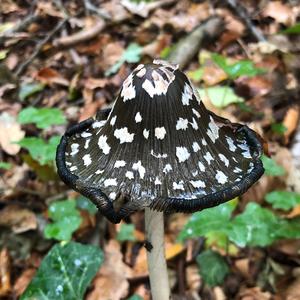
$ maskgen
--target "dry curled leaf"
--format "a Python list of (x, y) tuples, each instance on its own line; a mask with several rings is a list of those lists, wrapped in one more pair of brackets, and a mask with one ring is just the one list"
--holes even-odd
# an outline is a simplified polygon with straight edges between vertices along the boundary
[(11, 290), (11, 266), (9, 253), (7, 249), (5, 248), (3, 248), (0, 253), (0, 297), (3, 296), (7, 295)]

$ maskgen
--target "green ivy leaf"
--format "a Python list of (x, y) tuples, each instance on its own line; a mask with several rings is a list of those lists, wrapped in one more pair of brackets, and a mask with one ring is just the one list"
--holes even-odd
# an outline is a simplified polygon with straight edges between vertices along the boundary
[(12, 168), (12, 165), (10, 163), (2, 162), (0, 160), (0, 169), (3, 169), (8, 170)]
[(285, 34), (299, 34), (300, 32), (300, 23), (296, 23), (296, 24), (280, 32), (280, 33)]
[(143, 300), (143, 298), (138, 295), (132, 295), (131, 297), (126, 300)]
[(72, 235), (79, 227), (81, 223), (81, 217), (78, 210), (76, 208), (76, 204), (75, 200), (66, 200), (64, 201), (60, 201), (52, 203), (49, 207), (48, 212), (49, 216), (54, 222), (51, 224), (47, 224), (45, 228), (44, 233), (45, 237), (49, 239), (52, 238), (62, 241), (68, 241), (71, 239)]
[(127, 62), (130, 63), (136, 63), (141, 59), (142, 51), (143, 48), (137, 44), (135, 43), (131, 43), (123, 53), (120, 59), (110, 68), (105, 72), (105, 76), (109, 76), (116, 73), (119, 70), (123, 63)]
[(19, 97), (21, 101), (23, 101), (27, 98), (43, 90), (45, 86), (44, 84), (38, 83), (32, 83), (30, 84), (22, 84), (19, 91)]
[(248, 60), (241, 60), (235, 63), (231, 64), (228, 63), (226, 57), (223, 56), (215, 53), (214, 52), (211, 56), (212, 60), (222, 69), (223, 69), (226, 74), (233, 80), (241, 76), (246, 76), (250, 77), (265, 73), (265, 71), (261, 69), (255, 67), (255, 66), (252, 61)]
[(262, 154), (261, 159), (263, 163), (263, 166), (265, 170), (265, 174), (269, 176), (281, 176), (285, 174), (285, 171), (283, 167), (277, 164), (274, 160), (270, 158), (265, 155), (263, 155)]
[(265, 200), (269, 203), (273, 205), (271, 206), (276, 209), (281, 209), (287, 211), (293, 208), (297, 205), (300, 204), (300, 194), (294, 193), (296, 192), (284, 191), (274, 191), (269, 193), (265, 196)]
[(287, 128), (281, 123), (273, 123), (271, 126), (272, 131), (276, 133), (281, 135), (285, 133), (287, 130)]
[(277, 227), (276, 234), (278, 239), (299, 239), (300, 237), (300, 219), (299, 217), (291, 220), (281, 220), (280, 226)]
[(223, 283), (225, 278), (229, 273), (229, 268), (227, 263), (223, 257), (218, 253), (211, 250), (207, 250), (198, 255), (197, 258), (196, 258), (200, 273), (204, 281), (210, 286), (214, 286), (219, 285)]
[(195, 82), (200, 82), (202, 78), (204, 71), (204, 69), (203, 68), (199, 68), (193, 71), (188, 72), (188, 77), (194, 81)]
[(94, 246), (81, 244), (73, 242), (70, 242), (65, 245), (55, 244), (43, 260), (35, 276), (20, 299), (25, 300), (43, 299), (44, 300), (66, 300), (79, 300), (83, 299), (84, 294), (91, 281), (97, 272), (100, 266), (103, 262), (103, 252), (98, 248)]
[(61, 110), (60, 110), (56, 108), (41, 108), (27, 107), (20, 112), (18, 116), (18, 120), (20, 124), (27, 124), (34, 123), (40, 129), (44, 129), (49, 127), (53, 125), (58, 125), (65, 124), (66, 120)]
[(240, 103), (244, 101), (244, 99), (236, 95), (234, 91), (231, 87), (221, 86), (212, 86), (214, 87), (210, 87), (203, 89), (202, 88), (198, 89), (199, 94), (201, 99), (208, 98), (209, 98), (212, 103), (215, 107), (222, 108), (234, 103)]
[(97, 213), (98, 210), (96, 206), (90, 200), (83, 196), (79, 196), (76, 200), (77, 207), (84, 210), (88, 211), (89, 213), (93, 215)]
[(236, 199), (228, 202), (212, 208), (206, 209), (202, 211), (194, 213), (189, 220), (180, 233), (178, 239), (182, 241), (188, 238), (190, 238), (209, 235), (212, 232), (218, 232), (219, 235), (223, 233), (227, 234), (226, 224), (228, 224), (231, 217), (232, 213), (236, 206), (237, 202)]
[(28, 150), (32, 158), (37, 161), (42, 165), (48, 164), (53, 162), (55, 158), (57, 145), (59, 144), (60, 138), (59, 136), (52, 136), (47, 143), (43, 139), (35, 137), (26, 137), (19, 141), (18, 144), (22, 147)]
[(128, 224), (122, 223), (120, 229), (120, 230), (117, 235), (116, 239), (121, 242), (126, 241), (135, 241), (136, 239), (134, 235), (134, 232), (135, 228), (133, 224)]
[(267, 209), (260, 206), (254, 202), (250, 202), (246, 207), (243, 213), (235, 217), (229, 225), (227, 232), (229, 239), (230, 240), (240, 247), (251, 246), (259, 246), (263, 247), (272, 244), (277, 238), (275, 230), (280, 224), (280, 220), (274, 213)]

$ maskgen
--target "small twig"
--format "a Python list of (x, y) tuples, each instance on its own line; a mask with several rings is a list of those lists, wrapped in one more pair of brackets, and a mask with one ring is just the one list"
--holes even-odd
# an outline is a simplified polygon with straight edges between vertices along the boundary
[(74, 34), (73, 35), (65, 36), (58, 38), (53, 41), (54, 46), (59, 47), (69, 47), (82, 42), (87, 41), (95, 37), (102, 31), (105, 26), (105, 22), (101, 19), (100, 18), (96, 25), (92, 27), (81, 31)]
[(88, 0), (83, 0), (84, 5), (87, 12), (88, 11), (97, 14), (97, 15), (105, 20), (110, 20), (111, 18), (111, 16), (105, 11), (96, 7), (95, 5)]
[(33, 14), (28, 16), (19, 22), (12, 28), (5, 31), (0, 36), (0, 44), (1, 44), (7, 39), (13, 37), (13, 34), (23, 31), (31, 24), (38, 21), (41, 17), (38, 15), (33, 15)]
[(253, 23), (246, 10), (242, 5), (235, 0), (226, 0), (227, 3), (231, 8), (238, 16), (245, 25), (249, 30), (253, 36), (258, 40), (256, 41), (264, 42), (267, 40), (266, 39), (260, 29), (256, 27)]
[(22, 63), (20, 65), (17, 69), (15, 73), (16, 76), (19, 76), (26, 68), (35, 58), (40, 52), (45, 44), (51, 39), (60, 28), (64, 25), (67, 20), (67, 18), (66, 18), (62, 20), (61, 20), (45, 38), (38, 43), (34, 51), (29, 58)]

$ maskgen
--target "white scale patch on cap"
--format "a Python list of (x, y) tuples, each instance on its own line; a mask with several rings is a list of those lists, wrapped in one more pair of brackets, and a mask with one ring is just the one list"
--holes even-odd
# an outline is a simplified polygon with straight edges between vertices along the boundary
[(145, 129), (143, 131), (143, 135), (145, 139), (148, 139), (149, 137), (149, 130)]
[(231, 137), (226, 137), (226, 140), (229, 146), (229, 150), (233, 152), (235, 152), (237, 148), (235, 144), (234, 143), (234, 142)]
[(79, 144), (75, 143), (71, 144), (71, 151), (70, 155), (73, 156), (79, 152)]
[(209, 129), (207, 131), (207, 135), (209, 136), (213, 143), (215, 143), (215, 142), (219, 137), (219, 128), (216, 124), (211, 116), (210, 115), (210, 120), (209, 125), (208, 123)]
[(227, 168), (229, 165), (229, 160), (222, 154), (218, 154), (218, 155), (220, 159), (225, 165)]
[(169, 156), (166, 154), (158, 154), (154, 153), (154, 152), (153, 148), (150, 153), (153, 157), (158, 158), (166, 158)]
[(135, 116), (135, 121), (136, 123), (140, 123), (142, 120), (142, 118), (140, 112), (137, 112)]
[(189, 106), (187, 105), (189, 105), (189, 101), (192, 100), (193, 91), (191, 87), (187, 82), (184, 87), (184, 90), (182, 94), (182, 100), (181, 98), (183, 105)]
[(104, 182), (104, 186), (106, 187), (111, 186), (117, 186), (117, 182), (116, 178), (108, 178), (110, 179), (106, 179)]
[(237, 167), (234, 167), (236, 168), (232, 171), (235, 173), (241, 173), (242, 171), (243, 170)]
[(102, 150), (105, 155), (109, 154), (111, 147), (108, 145), (107, 140), (107, 136), (103, 135), (102, 134), (99, 138), (98, 143), (99, 148)]
[(156, 185), (161, 185), (162, 183), (157, 176), (154, 183)]
[(205, 140), (203, 137), (201, 141), (202, 145), (206, 146), (207, 144), (206, 140)]
[(166, 164), (163, 170), (163, 173), (167, 174), (168, 172), (172, 170), (172, 166), (170, 164)]
[(126, 163), (124, 160), (117, 160), (114, 165), (114, 168), (118, 168), (123, 167), (127, 164)]
[(173, 189), (176, 190), (184, 190), (183, 181), (178, 182), (180, 183), (173, 182)]
[(205, 183), (201, 180), (197, 180), (195, 181), (190, 181), (190, 182), (193, 186), (195, 188), (204, 188), (206, 187)]
[(176, 155), (178, 159), (179, 162), (183, 162), (187, 160), (190, 156), (190, 154), (186, 147), (176, 147)]
[(103, 127), (106, 122), (105, 120), (101, 121), (96, 121), (92, 124), (92, 128), (95, 129), (95, 128), (99, 128)]
[(111, 118), (110, 125), (113, 126), (114, 126), (117, 118), (117, 116), (115, 116)]
[(123, 85), (121, 93), (121, 97), (122, 97), (124, 102), (128, 101), (126, 100), (130, 100), (134, 98), (135, 98), (136, 94), (136, 90), (133, 84), (133, 74), (131, 73), (124, 82)]
[(87, 139), (84, 146), (84, 149), (88, 149), (90, 141), (91, 141), (91, 139)]
[(83, 156), (83, 159), (82, 157), (85, 166), (89, 166), (92, 162), (92, 160), (90, 154), (87, 154)]
[(77, 166), (72, 166), (72, 168), (71, 166), (69, 170), (72, 172), (72, 171), (76, 171), (78, 169)]
[(198, 119), (199, 117), (200, 119), (200, 115), (201, 116), (199, 112), (193, 108), (192, 111)]
[(199, 161), (198, 164), (198, 166), (201, 172), (204, 172), (205, 171), (205, 167), (203, 163)]
[(192, 147), (194, 152), (198, 152), (200, 149), (200, 147), (198, 143), (197, 142), (193, 142)]
[(155, 130), (155, 137), (158, 139), (162, 139), (160, 140), (164, 139), (164, 138), (166, 134), (166, 132), (165, 127), (156, 127)]
[(142, 87), (149, 95), (152, 99), (155, 95), (166, 95), (166, 94), (171, 83), (174, 81), (175, 77), (174, 73), (167, 69), (166, 66), (162, 65), (159, 69), (162, 73), (163, 72), (167, 79), (164, 78), (157, 70), (153, 70), (151, 75), (153, 80), (151, 82), (148, 78), (143, 82)]
[(166, 61), (158, 59), (154, 59), (156, 60), (153, 60), (153, 64), (161, 65), (167, 67), (168, 67), (174, 70), (174, 71), (178, 69), (179, 67), (179, 65), (177, 64), (172, 64)]
[(132, 169), (138, 171), (141, 178), (142, 179), (144, 178), (145, 172), (146, 171), (144, 167), (142, 166), (141, 161), (137, 161), (139, 162), (133, 164)]
[(228, 177), (221, 171), (218, 170), (216, 175), (215, 177), (218, 182), (218, 183), (223, 184), (224, 184), (228, 181)]
[(209, 166), (212, 160), (213, 161), (214, 160), (210, 152), (206, 152), (206, 154), (204, 156), (205, 160), (208, 162)]
[(120, 140), (120, 144), (125, 143), (131, 143), (133, 141), (134, 137), (134, 133), (129, 133), (127, 127), (123, 127), (125, 128), (117, 129), (114, 132), (114, 136), (118, 139)]
[(138, 71), (142, 69), (143, 67), (144, 69), (144, 64), (139, 64), (134, 70), (134, 71)]
[(176, 126), (176, 130), (186, 130), (188, 127), (188, 120), (186, 119), (184, 119), (180, 117), (177, 121)]
[(111, 192), (109, 195), (109, 197), (111, 200), (115, 200), (116, 196), (116, 193), (115, 192)]
[(146, 73), (146, 68), (143, 68), (137, 72), (136, 75), (137, 77), (142, 78)]
[(86, 138), (92, 136), (92, 134), (88, 132), (85, 131), (81, 133), (81, 137)]
[(194, 122), (190, 122), (190, 123), (193, 128), (193, 129), (198, 130), (198, 125), (195, 119), (193, 118), (192, 117), (193, 121)]
[(240, 144), (236, 145), (242, 150), (243, 150), (242, 155), (246, 158), (251, 158), (250, 150), (247, 144)]
[(129, 171), (128, 170), (125, 174), (125, 178), (126, 177), (129, 179), (133, 179), (134, 177), (134, 176), (133, 172)]
[(192, 174), (194, 177), (198, 175), (198, 171), (194, 171), (193, 173), (192, 171)]
[(99, 174), (105, 173), (103, 172), (106, 170), (98, 170), (94, 173), (98, 175)]

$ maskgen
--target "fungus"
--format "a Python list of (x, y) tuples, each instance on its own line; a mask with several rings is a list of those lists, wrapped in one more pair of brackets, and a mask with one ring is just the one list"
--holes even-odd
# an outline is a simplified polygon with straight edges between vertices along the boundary
[[(57, 150), (57, 165), (59, 175), (65, 183), (94, 202), (102, 214), (114, 223), (119, 223), (121, 219), (138, 210), (145, 209), (148, 222), (148, 234), (154, 250), (157, 245), (151, 237), (152, 226), (163, 226), (162, 212), (192, 212), (218, 205), (243, 193), (260, 178), (264, 171), (260, 157), (262, 153), (262, 145), (256, 133), (246, 126), (222, 118), (207, 110), (187, 77), (175, 66), (163, 61), (154, 60), (153, 64), (146, 65), (140, 64), (126, 79), (112, 109), (99, 112), (95, 118), (91, 118), (68, 129), (62, 138)], [(150, 269), (150, 280), (152, 286), (151, 273)]]

